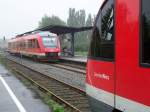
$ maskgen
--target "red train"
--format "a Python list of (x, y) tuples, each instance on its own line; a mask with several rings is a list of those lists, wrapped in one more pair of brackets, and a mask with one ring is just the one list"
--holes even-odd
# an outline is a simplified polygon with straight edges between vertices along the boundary
[(114, 111), (131, 112), (150, 112), (150, 0), (105, 0), (98, 13), (93, 31), (88, 57), (87, 68), (86, 86), (86, 90), (93, 112), (110, 112)]
[(59, 59), (60, 51), (60, 44), (59, 37), (55, 34), (46, 31), (44, 32), (35, 32), (18, 36), (16, 38), (12, 39), (8, 42), (8, 50), (10, 53), (17, 54), (25, 55), (26, 56), (31, 57), (35, 60), (48, 61), (52, 61), (57, 60)]

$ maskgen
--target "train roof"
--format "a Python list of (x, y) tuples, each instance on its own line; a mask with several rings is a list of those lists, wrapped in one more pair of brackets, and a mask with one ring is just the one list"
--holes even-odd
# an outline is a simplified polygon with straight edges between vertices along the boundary
[(47, 31), (43, 31), (38, 33), (41, 37), (50, 36), (58, 36), (55, 34)]
[(15, 37), (16, 38), (24, 36), (31, 35), (39, 34), (41, 36), (51, 35), (52, 36), (56, 36), (57, 34), (49, 32), (50, 31), (35, 31), (31, 32), (27, 32), (23, 34), (20, 34)]
[(48, 31), (40, 31), (38, 32), (33, 32), (28, 34), (27, 32), (27, 34), (19, 35), (14, 38), (13, 38), (7, 42), (11, 42), (24, 38), (29, 39), (33, 38), (31, 39), (36, 38), (38, 37), (34, 35), (38, 35), (42, 37), (49, 36), (57, 36), (57, 34), (52, 33)]
[(45, 31), (49, 31), (50, 32), (58, 35), (62, 34), (73, 33), (84, 31), (90, 30), (94, 27), (93, 26), (81, 27), (72, 27), (66, 26), (54, 25), (50, 25), (48, 26), (31, 31), (27, 32), (26, 32), (22, 34), (17, 35), (16, 37), (19, 37), (24, 35), (28, 35), (33, 33)]

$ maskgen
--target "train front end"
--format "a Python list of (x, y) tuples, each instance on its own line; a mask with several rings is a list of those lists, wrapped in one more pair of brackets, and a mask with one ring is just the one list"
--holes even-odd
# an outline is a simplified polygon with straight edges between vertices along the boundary
[(43, 53), (44, 51), (45, 55), (42, 60), (45, 61), (43, 60), (48, 61), (57, 61), (59, 58), (61, 50), (60, 49), (60, 43), (59, 38), (56, 34), (48, 32), (41, 32), (43, 33), (39, 33), (39, 34), (41, 38), (40, 37), (41, 44), (42, 48), (41, 46)]

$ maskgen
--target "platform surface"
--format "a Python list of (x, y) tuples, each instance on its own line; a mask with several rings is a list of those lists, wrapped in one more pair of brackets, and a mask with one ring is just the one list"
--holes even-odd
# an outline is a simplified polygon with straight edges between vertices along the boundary
[(18, 79), (13, 76), (13, 74), (8, 71), (1, 65), (0, 66), (0, 112), (50, 112), (49, 107), (44, 104), (35, 94), (36, 93), (30, 92), (32, 91), (26, 88)]
[(87, 57), (77, 56), (69, 57), (65, 56), (61, 56), (60, 59), (71, 61), (82, 62), (86, 63), (87, 61)]

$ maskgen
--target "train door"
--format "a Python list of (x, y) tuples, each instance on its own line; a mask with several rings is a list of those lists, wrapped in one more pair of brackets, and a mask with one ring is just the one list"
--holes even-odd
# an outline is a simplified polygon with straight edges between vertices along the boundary
[(124, 112), (150, 112), (150, 70), (147, 65), (149, 65), (150, 61), (150, 55), (149, 50), (150, 42), (150, 38), (149, 34), (150, 30), (150, 6), (149, 8), (150, 1), (148, 0), (116, 0), (117, 3), (116, 8), (116, 42), (116, 88), (115, 103), (115, 107), (120, 110)]
[(93, 32), (89, 52), (87, 66), (87, 78), (86, 91), (89, 97), (92, 107), (93, 112), (110, 112), (113, 110), (115, 99), (115, 73), (115, 47), (114, 42), (115, 38), (114, 31), (114, 0), (105, 0), (105, 1), (100, 10), (96, 19), (96, 21)]

